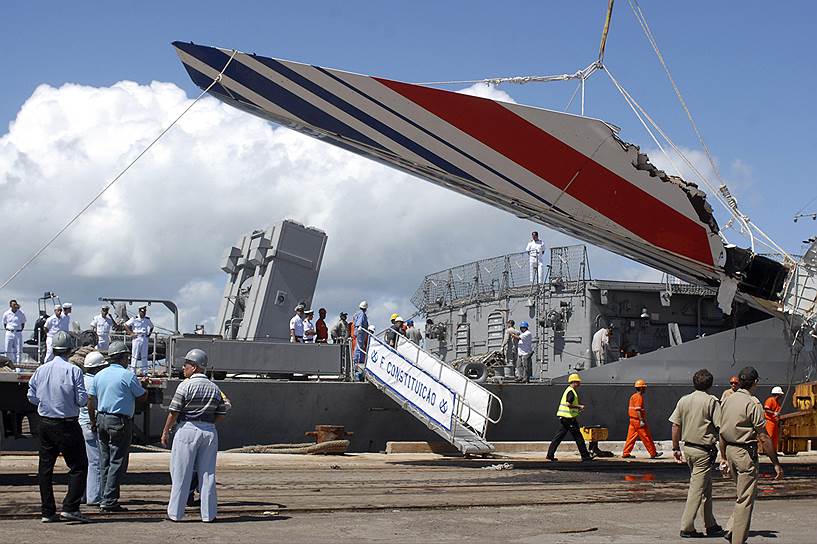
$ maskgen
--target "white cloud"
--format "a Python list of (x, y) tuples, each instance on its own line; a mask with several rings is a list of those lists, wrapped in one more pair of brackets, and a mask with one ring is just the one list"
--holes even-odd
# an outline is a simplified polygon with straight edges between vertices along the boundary
[[(426, 273), (476, 259), (523, 249), (532, 224), (488, 206), (236, 110), (206, 97), (43, 255), (0, 294), (4, 298), (18, 297), (33, 322), (38, 294), (50, 289), (75, 302), (75, 315), (84, 325), (97, 310), (97, 296), (169, 298), (179, 302), (183, 331), (203, 322), (212, 332), (225, 277), (218, 269), (224, 250), (249, 231), (288, 218), (326, 230), (329, 239), (315, 299), (316, 305), (327, 307), (333, 317), (341, 310), (353, 310), (361, 298), (369, 299), (373, 321), (383, 326), (392, 310), (411, 315), (410, 297)], [(33, 93), (0, 141), (0, 212), (15, 231), (5, 238), (0, 280), (4, 280), (149, 143), (191, 100), (175, 84), (121, 82), (106, 88), (68, 84), (58, 88), (42, 85)], [(150, 309), (157, 323), (170, 328), (169, 315), (158, 307)], [(541, 229), (547, 243), (564, 243), (568, 237)], [(491, 96), (511, 100), (504, 92)]]
[(468, 87), (457, 91), (458, 93), (494, 100), (515, 104), (516, 102), (508, 93), (500, 89), (495, 86), (484, 83), (476, 83)]

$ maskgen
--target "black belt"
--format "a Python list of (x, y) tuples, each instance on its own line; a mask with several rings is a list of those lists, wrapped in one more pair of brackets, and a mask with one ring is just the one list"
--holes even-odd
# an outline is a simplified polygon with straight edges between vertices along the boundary
[(22, 329), (6, 329), (6, 332), (22, 332)]
[(709, 452), (716, 451), (718, 447), (714, 444), (708, 445), (699, 444), (685, 441), (683, 445), (702, 450)]
[(133, 416), (123, 415), (125, 414), (110, 413), (101, 411), (97, 411), (97, 415), (98, 414), (113, 416), (121, 418), (129, 419)]
[(740, 447), (748, 449), (751, 448), (756, 448), (758, 444), (757, 441), (753, 441), (742, 443), (733, 442), (725, 441), (726, 444), (732, 446)]
[(40, 416), (40, 418), (45, 420), (52, 421), (66, 421), (71, 422), (78, 421), (78, 417), (56, 418), (45, 416)]

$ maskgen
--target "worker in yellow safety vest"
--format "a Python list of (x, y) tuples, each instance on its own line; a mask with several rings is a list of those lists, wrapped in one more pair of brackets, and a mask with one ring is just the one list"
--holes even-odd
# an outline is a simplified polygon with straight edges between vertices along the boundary
[(578, 389), (581, 383), (581, 378), (576, 372), (569, 376), (568, 381), (569, 385), (563, 392), (558, 409), (556, 414), (560, 422), (560, 428), (553, 440), (551, 442), (548, 450), (547, 457), (550, 461), (558, 461), (555, 457), (555, 453), (559, 445), (569, 431), (572, 435), (581, 455), (582, 461), (590, 461), (592, 458), (588, 451), (577, 420), (579, 414), (585, 407), (579, 402)]

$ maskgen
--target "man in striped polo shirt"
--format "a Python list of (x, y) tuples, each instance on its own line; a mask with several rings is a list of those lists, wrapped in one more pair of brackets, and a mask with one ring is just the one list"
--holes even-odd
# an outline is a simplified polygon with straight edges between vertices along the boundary
[(179, 521), (183, 518), (193, 473), (197, 474), (201, 487), (201, 519), (205, 522), (215, 521), (217, 511), (217, 503), (215, 474), (218, 445), (218, 436), (215, 424), (226, 416), (227, 406), (220, 389), (204, 375), (209, 360), (205, 351), (192, 348), (185, 357), (183, 371), (186, 380), (179, 385), (169, 406), (169, 412), (161, 438), (162, 443), (166, 448), (170, 441), (170, 431), (178, 421), (171, 451), (171, 471), (172, 487), (167, 511), (169, 520)]

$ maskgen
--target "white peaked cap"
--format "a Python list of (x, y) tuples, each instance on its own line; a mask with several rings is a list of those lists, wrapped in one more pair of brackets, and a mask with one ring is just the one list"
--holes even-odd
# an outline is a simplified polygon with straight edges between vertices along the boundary
[(65, 309), (69, 309), (72, 308), (72, 303), (68, 302), (67, 302), (63, 304), (63, 308)]

